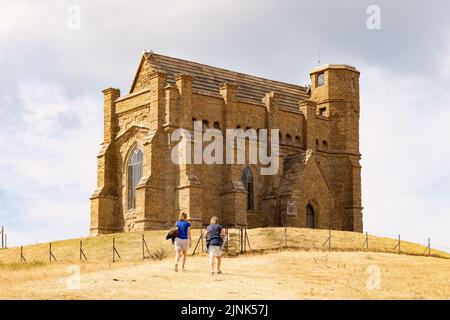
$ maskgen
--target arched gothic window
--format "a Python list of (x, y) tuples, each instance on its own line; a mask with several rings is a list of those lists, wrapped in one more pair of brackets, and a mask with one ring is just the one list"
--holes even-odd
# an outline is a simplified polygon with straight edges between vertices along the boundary
[(247, 192), (248, 192), (247, 199), (247, 210), (249, 211), (253, 211), (254, 209), (254, 185), (253, 176), (250, 168), (247, 165), (242, 172), (241, 179)]
[(306, 208), (306, 215), (307, 221), (306, 221), (308, 229), (309, 228), (314, 228), (315, 226), (315, 215), (314, 208), (310, 205), (312, 204), (308, 204)]
[(140, 180), (142, 176), (143, 166), (143, 152), (136, 146), (131, 153), (128, 162), (127, 169), (127, 173), (128, 177), (127, 178), (128, 183), (127, 190), (127, 209), (135, 209), (136, 205), (136, 187)]
[(209, 121), (207, 120), (202, 120), (202, 130), (205, 131), (209, 128)]
[(292, 139), (290, 135), (288, 134), (286, 134), (285, 143), (289, 145), (293, 144), (292, 143)]
[(325, 82), (325, 76), (323, 72), (317, 75), (317, 83), (316, 87), (319, 87), (324, 86)]

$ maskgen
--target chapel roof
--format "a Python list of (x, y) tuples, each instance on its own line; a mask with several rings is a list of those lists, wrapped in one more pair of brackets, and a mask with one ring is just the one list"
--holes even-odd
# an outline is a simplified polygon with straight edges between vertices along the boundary
[[(263, 78), (194, 62), (158, 54), (151, 51), (144, 53), (142, 61), (146, 61), (153, 72), (164, 72), (167, 77), (167, 82), (174, 85), (176, 75), (181, 74), (189, 74), (193, 76), (193, 92), (206, 94), (220, 97), (220, 85), (223, 83), (234, 83), (238, 84), (237, 97), (240, 100), (258, 104), (262, 104), (262, 98), (268, 93), (273, 91), (278, 93), (279, 97), (279, 108), (295, 111), (299, 111), (299, 102), (309, 97), (306, 87)], [(133, 92), (136, 78), (130, 91)]]

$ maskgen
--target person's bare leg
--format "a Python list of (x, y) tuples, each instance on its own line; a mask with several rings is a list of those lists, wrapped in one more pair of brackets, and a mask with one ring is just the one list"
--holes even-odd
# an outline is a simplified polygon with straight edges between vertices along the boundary
[(221, 256), (217, 256), (217, 272), (221, 272)]
[(214, 274), (214, 257), (215, 259), (214, 255), (210, 255), (209, 257), (210, 269), (211, 274)]
[(182, 253), (183, 260), (182, 261), (182, 267), (183, 271), (185, 269), (185, 265), (187, 253), (187, 251), (183, 250)]
[(175, 271), (178, 271), (178, 265), (180, 258), (180, 252), (182, 251), (178, 250), (176, 251), (175, 262)]

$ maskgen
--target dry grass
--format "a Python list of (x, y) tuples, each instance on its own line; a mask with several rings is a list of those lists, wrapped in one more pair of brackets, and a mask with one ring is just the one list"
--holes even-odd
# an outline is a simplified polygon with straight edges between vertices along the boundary
[[(131, 263), (121, 262), (111, 265), (100, 263), (81, 263), (81, 289), (71, 290), (67, 287), (67, 264), (57, 263), (41, 268), (8, 272), (0, 277), (0, 299), (184, 299), (188, 298), (195, 299), (450, 299), (450, 261), (446, 259), (379, 253), (347, 252), (312, 252), (288, 250), (257, 255), (242, 255), (236, 258), (224, 259), (223, 269), (224, 274), (212, 277), (208, 275), (207, 258), (201, 256), (189, 257), (187, 264), (188, 272), (174, 272), (172, 259), (157, 261), (146, 260), (140, 263)], [(369, 277), (367, 268), (374, 265), (379, 268), (381, 277), (380, 288), (371, 290), (367, 285)]]
[[(24, 247), (24, 253), (27, 263), (20, 263), (20, 247), (0, 251), (0, 299), (30, 298), (87, 299), (103, 298), (172, 299), (180, 298), (219, 299), (333, 299), (337, 298), (352, 299), (450, 299), (450, 260), (431, 257), (417, 256), (424, 253), (426, 247), (402, 241), (402, 255), (392, 254), (397, 239), (369, 237), (369, 252), (360, 251), (364, 240), (364, 234), (332, 231), (332, 246), (334, 251), (328, 251), (321, 246), (328, 236), (328, 230), (288, 228), (288, 249), (279, 249), (283, 228), (249, 229), (249, 234), (252, 250), (244, 255), (234, 255), (238, 249), (237, 232), (231, 232), (230, 255), (237, 258), (224, 259), (224, 276), (208, 277), (207, 260), (204, 254), (188, 258), (189, 271), (183, 274), (173, 272), (173, 248), (170, 241), (164, 240), (166, 231), (149, 231), (144, 233), (152, 257), (142, 260), (141, 233), (126, 233), (83, 239), (83, 247), (89, 261), (79, 263), (79, 239), (54, 242), (52, 248), (58, 262), (48, 263), (48, 243)], [(68, 274), (67, 267), (74, 264), (80, 266), (82, 277), (82, 286), (80, 290), (69, 290), (66, 285)], [(368, 290), (366, 284), (369, 275), (366, 268), (371, 265), (377, 266), (381, 272), (381, 290)], [(123, 260), (112, 264), (112, 236), (116, 239), (116, 246)], [(449, 258), (450, 254), (432, 250), (435, 257)], [(198, 239), (200, 230), (193, 230), (194, 238)]]

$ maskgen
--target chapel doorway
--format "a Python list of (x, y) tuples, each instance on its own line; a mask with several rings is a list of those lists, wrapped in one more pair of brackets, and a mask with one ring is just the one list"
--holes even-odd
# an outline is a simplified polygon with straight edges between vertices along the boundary
[(314, 208), (310, 205), (312, 204), (308, 204), (306, 208), (306, 217), (307, 219), (306, 224), (308, 228), (315, 228), (315, 215)]

